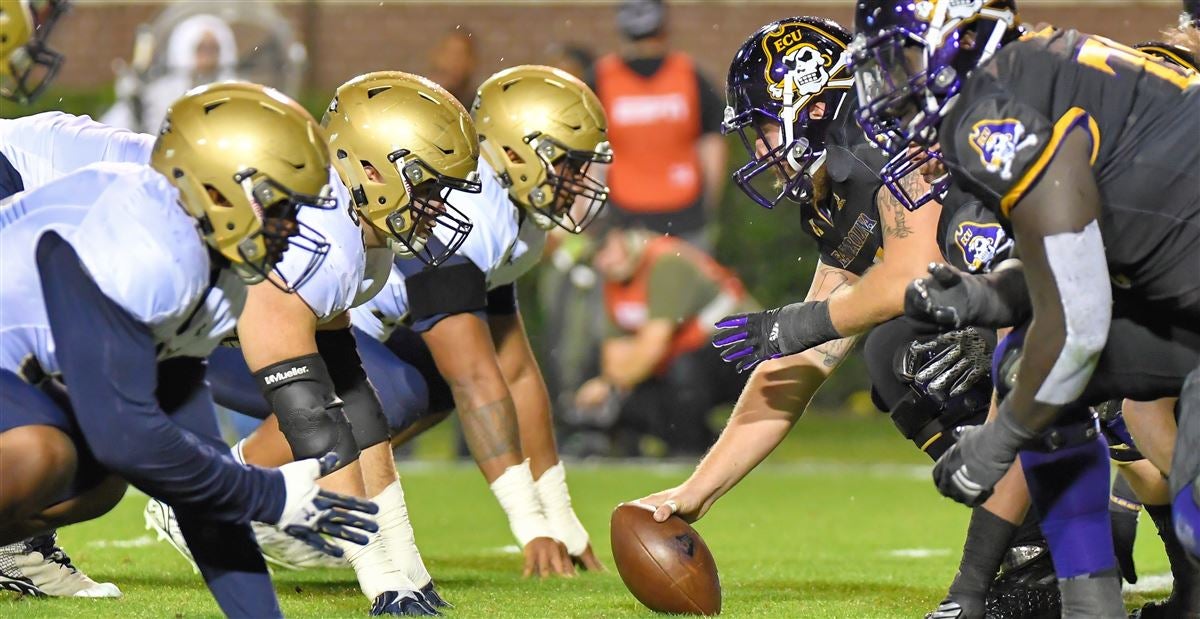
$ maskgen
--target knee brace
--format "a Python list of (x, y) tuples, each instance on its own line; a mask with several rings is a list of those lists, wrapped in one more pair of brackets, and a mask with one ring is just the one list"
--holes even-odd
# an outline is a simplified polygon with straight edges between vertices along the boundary
[(342, 402), (334, 395), (332, 380), (319, 354), (311, 354), (277, 363), (259, 370), (254, 375), (278, 419), (280, 429), (288, 441), (295, 459), (320, 457), (332, 451), (337, 453), (339, 458), (338, 466), (342, 467), (357, 459), (358, 451), (350, 425), (344, 414)]
[(1057, 434), (1045, 439), (1039, 449), (1021, 451), (1020, 456), (1033, 504), (1041, 515), (1040, 525), (1048, 543), (1059, 580), (1098, 574), (1115, 569), (1116, 565), (1108, 506), (1110, 494), (1107, 446), (1097, 431), (1093, 420), (1089, 429), (1085, 421), (1055, 429)]
[(316, 340), (319, 355), (329, 368), (333, 386), (338, 396), (342, 400), (344, 413), (350, 424), (356, 445), (360, 450), (390, 440), (388, 422), (384, 415), (378, 394), (368, 379), (358, 352), (355, 339), (350, 329), (341, 329), (333, 331), (317, 331)]

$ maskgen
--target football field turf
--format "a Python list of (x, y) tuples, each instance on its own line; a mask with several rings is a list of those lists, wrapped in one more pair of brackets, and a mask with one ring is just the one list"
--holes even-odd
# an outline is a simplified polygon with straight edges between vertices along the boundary
[[(872, 419), (806, 417), (778, 453), (722, 501), (697, 527), (716, 557), (724, 591), (724, 615), (736, 617), (918, 617), (937, 603), (954, 572), (969, 510), (938, 496), (929, 478), (929, 462), (897, 436), (885, 416)], [(522, 580), (520, 560), (500, 510), (475, 467), (448, 463), (401, 463), (401, 472), (420, 547), (443, 595), (456, 605), (449, 617), (654, 617), (626, 592), (612, 565), (608, 541), (608, 518), (613, 505), (680, 482), (691, 464), (569, 464), (568, 472), (574, 503), (609, 571), (565, 580)], [(188, 563), (142, 527), (145, 497), (132, 490), (117, 510), (102, 519), (62, 530), (59, 539), (78, 565), (97, 580), (115, 582), (125, 594), (121, 600), (31, 600), (0, 593), (0, 617), (216, 617), (219, 611)], [(283, 610), (290, 617), (364, 617), (369, 609), (349, 570), (275, 571), (275, 580)], [(1137, 558), (1143, 581), (1161, 583), (1167, 566), (1149, 518), (1142, 517)], [(1142, 593), (1126, 593), (1127, 603), (1142, 602)]]

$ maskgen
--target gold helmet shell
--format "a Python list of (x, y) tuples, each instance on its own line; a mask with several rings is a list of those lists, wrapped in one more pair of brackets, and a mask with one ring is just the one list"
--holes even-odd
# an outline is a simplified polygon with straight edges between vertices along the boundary
[(592, 163), (611, 163), (612, 153), (608, 142), (606, 115), (598, 98), (586, 84), (563, 70), (541, 65), (522, 65), (496, 73), (480, 86), (472, 111), (480, 137), (482, 155), (496, 172), (514, 202), (527, 210), (537, 224), (544, 229), (557, 225), (573, 233), (581, 232), (602, 209), (608, 198), (608, 188), (600, 179), (587, 174)]
[[(476, 169), (479, 156), (478, 138), (471, 118), (461, 104), (443, 88), (422, 76), (396, 71), (380, 71), (357, 76), (338, 88), (321, 122), (329, 137), (335, 166), (349, 190), (358, 214), (386, 237), (392, 250), (403, 258), (416, 256), (433, 265), (448, 258), (461, 244), (472, 227), (469, 219), (449, 203), (450, 190), (478, 193), (481, 189)], [(435, 251), (426, 247), (433, 226), (443, 227), (444, 246)]]
[(0, 97), (22, 103), (31, 101), (41, 94), (57, 73), (63, 61), (62, 55), (49, 48), (46, 43), (57, 21), (69, 8), (68, 0), (40, 0), (36, 12), (31, 0), (0, 0)]
[[(288, 247), (290, 238), (300, 231), (296, 216), (299, 207), (336, 208), (336, 200), (331, 197), (329, 148), (319, 125), (301, 106), (275, 89), (244, 82), (220, 82), (193, 89), (170, 106), (152, 152), (150, 164), (179, 190), (184, 207), (199, 222), (206, 241), (250, 284), (266, 278)], [(289, 290), (299, 286), (316, 269), (327, 246), (303, 247), (314, 255), (307, 268), (294, 283), (276, 275)]]

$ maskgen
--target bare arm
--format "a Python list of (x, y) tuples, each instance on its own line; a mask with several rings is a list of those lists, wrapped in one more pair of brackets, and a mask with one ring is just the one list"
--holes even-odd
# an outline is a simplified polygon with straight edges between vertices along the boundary
[(487, 323), (473, 314), (465, 313), (452, 315), (440, 321), (422, 336), (429, 347), (439, 371), (450, 387), (470, 451), (490, 485), (508, 468), (522, 462), (516, 408), (498, 361)]
[(548, 391), (528, 340), (522, 317), (519, 312), (511, 315), (489, 316), (488, 322), (502, 372), (516, 407), (521, 452), (531, 460), (531, 470), (535, 479), (558, 462)]
[(1027, 430), (1041, 431), (1054, 420), (1061, 405), (1074, 400), (1083, 390), (1105, 345), (1111, 318), (1111, 291), (1103, 246), (1099, 236), (1100, 196), (1089, 166), (1091, 146), (1087, 132), (1077, 129), (1067, 136), (1037, 185), (1012, 209), (1011, 216), (1033, 307), (1033, 320), (1026, 335), (1020, 375), (1010, 396), (1016, 421)]
[[(846, 288), (831, 296), (829, 303), (830, 316), (837, 331), (844, 335), (862, 334), (879, 324), (904, 314), (905, 289), (912, 280), (925, 276), (929, 263), (942, 261), (936, 237), (941, 208), (938, 203), (932, 201), (916, 211), (909, 211), (888, 191), (881, 189), (877, 194), (877, 205), (881, 224), (884, 229), (883, 260), (869, 269), (855, 285)], [(911, 196), (927, 191), (927, 183), (915, 172), (903, 179)]]
[[(828, 376), (843, 360), (853, 345), (855, 337), (830, 342), (795, 355), (763, 362), (755, 368), (734, 409), (733, 414), (718, 440), (687, 481), (677, 488), (648, 497), (642, 501), (658, 507), (668, 500), (675, 500), (680, 515), (689, 520), (701, 518), (712, 504), (732, 488), (771, 453), (787, 434), (806, 408), (813, 395)], [(848, 272), (821, 264), (817, 269), (806, 300), (819, 301), (854, 283), (856, 276)], [(656, 513), (656, 519), (665, 520), (671, 511), (667, 509)]]
[(237, 330), (242, 351), (251, 373), (284, 360), (317, 353), (315, 334), (317, 327), (317, 317), (299, 295), (286, 293), (265, 281), (248, 288), (245, 305), (238, 319)]

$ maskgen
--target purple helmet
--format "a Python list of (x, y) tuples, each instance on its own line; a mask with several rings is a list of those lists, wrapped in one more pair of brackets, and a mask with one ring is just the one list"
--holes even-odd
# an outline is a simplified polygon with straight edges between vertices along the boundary
[[(851, 36), (834, 21), (814, 17), (793, 17), (769, 23), (747, 39), (732, 59), (727, 81), (727, 105), (722, 132), (739, 134), (750, 160), (733, 173), (733, 179), (740, 189), (761, 206), (772, 208), (785, 199), (802, 204), (812, 200), (812, 174), (824, 163), (826, 134), (829, 124), (844, 101), (853, 82), (844, 54)], [(817, 103), (824, 104), (821, 113), (815, 113)]]
[(937, 142), (937, 126), (953, 104), (967, 75), (994, 55), (1000, 46), (1016, 38), (1020, 33), (1014, 0), (858, 0), (856, 11), (856, 37), (850, 49), (850, 63), (854, 71), (858, 98), (857, 120), (868, 136), (893, 157), (880, 173), (884, 185), (911, 211), (944, 192), (950, 181), (945, 177), (934, 183), (933, 191), (921, 196), (909, 196), (898, 182), (938, 154), (928, 149)]

